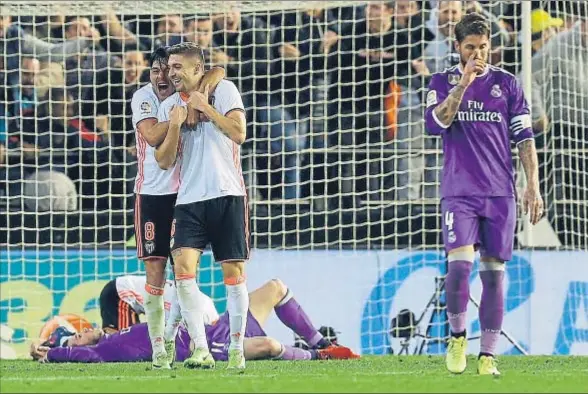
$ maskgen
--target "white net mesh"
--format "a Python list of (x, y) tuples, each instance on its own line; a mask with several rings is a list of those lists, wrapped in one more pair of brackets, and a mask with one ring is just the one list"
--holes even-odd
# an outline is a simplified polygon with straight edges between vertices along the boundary
[[(419, 322), (420, 332), (440, 340), (446, 335), (442, 297), (424, 308), (435, 289), (434, 277), (444, 273), (438, 194), (441, 160), (440, 141), (424, 136), (423, 98), (430, 75), (456, 63), (452, 42), (445, 38), (446, 28), (464, 12), (479, 10), (492, 20), (492, 62), (517, 75), (521, 69), (521, 2), (497, 1), (456, 3), (431, 1), (349, 2), (333, 7), (333, 2), (289, 1), (43, 1), (2, 2), (0, 33), (0, 178), (3, 216), (0, 220), (2, 297), (0, 307), (0, 322), (14, 329), (16, 348), (21, 350), (48, 317), (60, 313), (80, 313), (99, 323), (95, 300), (106, 280), (125, 273), (140, 273), (143, 269), (136, 260), (133, 236), (133, 186), (137, 163), (130, 109), (132, 93), (145, 82), (148, 53), (158, 46), (194, 40), (204, 47), (208, 65), (222, 65), (241, 91), (247, 110), (248, 138), (243, 151), (243, 169), (250, 199), (252, 244), (255, 249), (338, 250), (407, 250), (436, 250), (434, 254), (394, 263), (399, 256), (379, 258), (367, 270), (379, 279), (363, 309), (358, 308), (357, 327), (346, 331), (346, 340), (368, 354), (401, 349), (400, 341), (389, 339), (390, 319), (406, 307), (424, 318)], [(539, 131), (537, 141), (548, 221), (533, 234), (538, 246), (586, 250), (588, 185), (587, 181), (588, 85), (586, 44), (573, 35), (579, 10), (559, 1), (541, 4), (552, 16), (565, 18), (564, 32), (550, 39), (534, 60), (533, 114)], [(511, 310), (526, 302), (525, 294), (534, 288), (525, 278), (525, 263), (515, 259), (510, 277)], [(219, 269), (206, 259), (202, 264), (200, 280), (224, 311), (224, 290)], [(580, 286), (575, 288), (567, 309), (577, 311), (588, 290)], [(416, 282), (403, 288), (406, 275), (424, 267), (430, 269)], [(423, 351), (443, 351), (443, 344), (430, 342)], [(275, 264), (259, 272), (286, 275)], [(368, 284), (353, 291), (364, 302)], [(421, 298), (408, 295), (418, 287), (428, 289)], [(550, 37), (534, 35), (534, 49)], [(345, 260), (340, 254), (324, 254), (324, 259)], [(480, 329), (472, 316), (473, 336)], [(564, 336), (564, 345), (575, 341)], [(294, 275), (282, 279), (296, 282)]]

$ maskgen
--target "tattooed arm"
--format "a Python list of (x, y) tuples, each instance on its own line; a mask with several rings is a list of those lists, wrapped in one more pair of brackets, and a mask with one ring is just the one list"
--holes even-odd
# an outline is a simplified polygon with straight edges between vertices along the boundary
[(434, 115), (439, 122), (447, 128), (451, 125), (456, 115), (464, 95), (466, 87), (459, 83), (451, 92), (447, 98), (437, 106), (434, 110)]
[(478, 74), (482, 73), (486, 64), (482, 59), (478, 58), (478, 52), (474, 52), (470, 57), (464, 68), (463, 73), (459, 82), (448, 94), (446, 93), (447, 85), (447, 74), (434, 74), (429, 84), (429, 90), (426, 100), (425, 119), (427, 132), (432, 135), (440, 135), (447, 131), (453, 122), (463, 99), (466, 90), (474, 80)]
[(538, 174), (538, 161), (537, 154), (534, 141), (533, 139), (527, 139), (518, 144), (519, 156), (527, 178), (527, 183), (538, 187), (539, 183)]
[(539, 192), (538, 161), (534, 140), (532, 139), (528, 139), (518, 143), (519, 156), (526, 175), (527, 183), (523, 198), (523, 205), (525, 214), (530, 213), (530, 220), (532, 224), (536, 224), (540, 219), (543, 214), (543, 201)]

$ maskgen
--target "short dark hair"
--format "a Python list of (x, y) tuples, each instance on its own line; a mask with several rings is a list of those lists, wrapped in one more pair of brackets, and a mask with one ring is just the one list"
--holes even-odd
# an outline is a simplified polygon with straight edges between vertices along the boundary
[(160, 47), (155, 50), (155, 51), (151, 53), (150, 57), (149, 62), (150, 67), (153, 67), (154, 62), (158, 62), (161, 64), (167, 64), (167, 61), (169, 56), (168, 51), (168, 47)]
[(199, 22), (208, 21), (212, 21), (212, 16), (209, 14), (204, 14), (200, 15), (196, 15), (185, 19), (184, 24), (185, 26), (189, 26), (190, 24)]
[(485, 17), (478, 13), (473, 12), (464, 16), (461, 21), (456, 24), (455, 29), (455, 34), (457, 42), (462, 42), (467, 36), (472, 35), (484, 35), (490, 38), (491, 29), (488, 21)]
[(196, 57), (200, 63), (204, 64), (204, 56), (203, 51), (201, 47), (195, 43), (191, 42), (183, 42), (172, 46), (168, 51), (168, 55), (184, 55)]

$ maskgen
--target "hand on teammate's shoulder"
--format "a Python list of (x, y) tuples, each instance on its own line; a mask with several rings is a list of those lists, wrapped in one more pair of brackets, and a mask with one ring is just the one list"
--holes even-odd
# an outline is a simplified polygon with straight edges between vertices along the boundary
[(205, 85), (204, 93), (197, 91), (191, 92), (188, 102), (189, 107), (197, 110), (203, 113), (205, 109), (209, 104), (208, 98), (209, 96), (209, 85)]

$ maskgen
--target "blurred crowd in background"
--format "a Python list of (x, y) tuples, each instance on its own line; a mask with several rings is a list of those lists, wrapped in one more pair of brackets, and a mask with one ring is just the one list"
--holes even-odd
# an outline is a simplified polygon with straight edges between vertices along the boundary
[[(300, 10), (241, 12), (237, 9), (219, 15), (212, 10), (180, 15), (96, 15), (31, 17), (3, 15), (0, 21), (0, 192), (14, 209), (43, 210), (132, 210), (137, 159), (130, 107), (131, 95), (148, 80), (148, 56), (157, 47), (187, 41), (197, 42), (204, 50), (208, 66), (221, 65), (241, 90), (250, 126), (244, 149), (246, 180), (254, 200), (311, 200), (312, 210), (358, 209), (364, 201), (417, 201), (437, 198), (441, 159), (439, 140), (426, 137), (422, 118), (425, 92), (430, 75), (460, 62), (453, 46), (453, 27), (466, 13), (475, 11), (487, 15), (492, 27), (492, 49), (489, 62), (518, 75), (521, 70), (521, 2), (475, 1), (426, 1), (396, 0), (359, 5)], [(588, 137), (588, 25), (585, 7), (572, 9), (568, 1), (533, 1), (532, 33), (534, 61), (533, 118), (539, 148), (585, 148)], [(569, 155), (541, 155), (545, 191), (553, 194), (552, 200), (582, 200), (574, 193), (580, 188), (588, 189), (585, 152), (568, 160)], [(50, 194), (58, 198), (41, 199)]]

